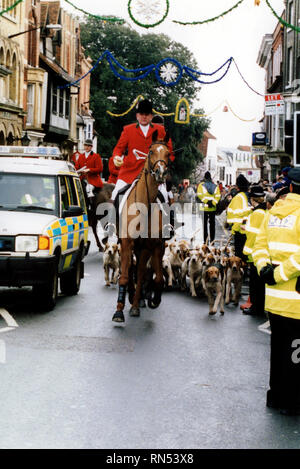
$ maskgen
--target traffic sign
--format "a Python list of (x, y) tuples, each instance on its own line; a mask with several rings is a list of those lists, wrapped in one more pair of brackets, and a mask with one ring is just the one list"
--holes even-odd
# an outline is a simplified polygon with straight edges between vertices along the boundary
[(284, 114), (285, 110), (284, 100), (282, 95), (278, 93), (273, 93), (275, 94), (269, 94), (265, 95), (265, 116), (280, 114)]

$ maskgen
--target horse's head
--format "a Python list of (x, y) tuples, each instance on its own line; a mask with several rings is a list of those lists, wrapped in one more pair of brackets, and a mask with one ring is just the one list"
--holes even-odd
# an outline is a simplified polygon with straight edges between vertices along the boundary
[(168, 171), (168, 167), (170, 152), (167, 143), (169, 140), (169, 135), (167, 131), (164, 140), (160, 141), (157, 141), (158, 132), (159, 131), (155, 130), (152, 136), (152, 143), (149, 150), (148, 157), (148, 169), (150, 173), (154, 178), (156, 182), (160, 184), (165, 182), (167, 175)]

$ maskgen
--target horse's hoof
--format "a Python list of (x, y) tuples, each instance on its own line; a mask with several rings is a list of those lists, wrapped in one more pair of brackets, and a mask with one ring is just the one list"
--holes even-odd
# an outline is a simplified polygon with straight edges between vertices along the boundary
[(125, 322), (125, 320), (124, 316), (123, 311), (116, 311), (114, 315), (113, 316), (112, 321), (121, 323)]
[(158, 303), (157, 303), (152, 300), (148, 300), (148, 307), (151, 309), (157, 309), (159, 306), (161, 302), (160, 300)]
[(211, 315), (211, 316), (216, 314), (216, 311), (211, 311), (210, 310), (209, 315)]
[(145, 308), (146, 307), (146, 303), (144, 299), (141, 299), (139, 302), (139, 307), (141, 308)]
[(110, 287), (110, 283), (106, 283), (105, 287), (106, 285), (106, 287)]
[(224, 311), (220, 311), (220, 315), (224, 315)]
[(131, 307), (130, 312), (129, 310), (129, 315), (132, 317), (139, 317), (140, 315), (140, 309), (135, 307)]

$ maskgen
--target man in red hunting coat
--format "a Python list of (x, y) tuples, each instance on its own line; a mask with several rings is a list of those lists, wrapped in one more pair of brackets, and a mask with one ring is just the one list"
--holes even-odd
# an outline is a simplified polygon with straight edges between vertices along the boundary
[[(102, 160), (99, 154), (93, 152), (92, 149), (93, 143), (91, 139), (87, 139), (84, 144), (84, 152), (80, 154), (75, 164), (76, 169), (80, 175), (80, 179), (82, 180), (84, 189), (86, 193), (88, 199), (92, 199), (97, 191), (99, 191), (101, 187), (102, 189), (103, 183), (100, 175), (103, 169), (103, 165)], [(91, 202), (93, 200), (88, 200)]]
[[(152, 136), (155, 131), (158, 133), (157, 140), (164, 140), (166, 133), (163, 125), (152, 122), (153, 115), (152, 108), (152, 103), (148, 100), (143, 100), (139, 102), (136, 112), (137, 123), (131, 124), (124, 127), (120, 138), (113, 151), (113, 156), (115, 165), (120, 167), (117, 181), (112, 196), (112, 201), (115, 200), (119, 191), (129, 184), (132, 184), (135, 179), (137, 179), (144, 167), (145, 163), (152, 141)], [(105, 236), (102, 241), (104, 244), (113, 231), (113, 223), (108, 223), (104, 234)], [(171, 155), (172, 153), (172, 143), (170, 138), (167, 144)], [(163, 190), (164, 183), (158, 188)]]
[[(112, 199), (114, 200), (119, 190), (121, 190), (125, 185), (130, 184), (137, 178), (143, 169), (148, 152), (152, 142), (152, 135), (156, 129), (158, 132), (158, 140), (163, 140), (166, 134), (165, 130), (163, 126), (152, 122), (152, 104), (149, 100), (144, 100), (139, 102), (136, 112), (137, 123), (131, 124), (124, 127), (120, 138), (113, 151), (113, 157), (119, 157), (115, 159), (119, 162), (119, 158), (124, 154), (127, 149), (128, 153), (124, 158), (120, 168), (116, 186), (113, 192)], [(168, 145), (171, 154), (172, 152), (172, 144), (170, 139)]]

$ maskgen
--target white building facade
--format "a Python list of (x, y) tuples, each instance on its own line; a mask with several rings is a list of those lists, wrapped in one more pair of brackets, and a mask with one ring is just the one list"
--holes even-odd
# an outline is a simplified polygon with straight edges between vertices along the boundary
[(216, 171), (215, 170), (214, 180), (222, 182), (225, 185), (234, 185), (239, 174), (243, 174), (250, 183), (257, 183), (261, 177), (261, 172), (257, 156), (253, 155), (249, 147), (217, 147), (217, 155), (215, 163)]

